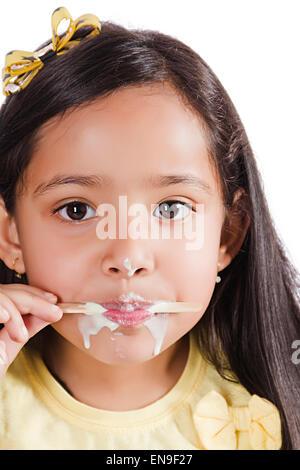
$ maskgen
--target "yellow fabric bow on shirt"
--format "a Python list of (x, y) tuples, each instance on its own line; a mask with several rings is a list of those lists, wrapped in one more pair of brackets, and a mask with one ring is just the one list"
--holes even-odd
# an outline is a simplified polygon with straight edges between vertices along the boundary
[[(12, 51), (6, 55), (5, 62), (5, 66), (2, 71), (3, 89), (3, 93), (7, 96), (15, 93), (25, 88), (44, 65), (43, 60), (46, 54), (55, 54), (60, 55), (66, 52), (72, 47), (78, 44), (81, 39), (72, 39), (75, 32), (80, 28), (84, 26), (93, 26), (94, 28), (91, 32), (85, 35), (85, 38), (94, 35), (99, 34), (101, 29), (101, 25), (97, 16), (90, 14), (82, 15), (74, 22), (69, 12), (66, 8), (62, 7), (55, 10), (52, 15), (52, 43), (41, 49), (35, 52), (29, 52), (17, 50)], [(70, 22), (67, 30), (61, 37), (57, 34), (59, 26), (64, 19)]]
[(247, 431), (250, 448), (254, 450), (271, 450), (280, 449), (281, 445), (281, 423), (278, 409), (269, 401), (256, 395), (252, 395), (247, 406), (237, 407), (232, 407), (228, 405), (224, 397), (214, 390), (205, 395), (198, 403), (193, 416), (196, 429), (200, 440), (205, 449), (210, 450), (232, 450), (239, 449), (239, 439), (236, 431)]

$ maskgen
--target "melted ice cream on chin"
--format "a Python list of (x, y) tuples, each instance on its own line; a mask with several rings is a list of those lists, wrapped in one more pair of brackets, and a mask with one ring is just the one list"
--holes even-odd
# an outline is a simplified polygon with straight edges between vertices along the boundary
[[(92, 315), (87, 315), (78, 319), (78, 327), (83, 339), (85, 348), (90, 349), (90, 335), (96, 335), (103, 327), (108, 327), (112, 332), (121, 326), (117, 323), (112, 321), (105, 317), (103, 313), (99, 311), (99, 306), (95, 303), (89, 302), (89, 310), (93, 310), (96, 312)], [(159, 355), (167, 330), (169, 313), (161, 313), (159, 314), (153, 315), (147, 320), (143, 324), (150, 332), (154, 340), (153, 356)]]
[(83, 338), (85, 348), (88, 349), (90, 348), (90, 335), (96, 335), (100, 330), (106, 326), (112, 331), (118, 328), (120, 325), (108, 319), (102, 313), (98, 313), (90, 316), (85, 316), (78, 319), (78, 327), (81, 334)]
[(167, 330), (169, 315), (168, 313), (162, 313), (151, 316), (151, 318), (144, 322), (144, 326), (148, 328), (154, 339), (155, 343), (153, 354), (154, 357), (159, 354), (166, 334)]

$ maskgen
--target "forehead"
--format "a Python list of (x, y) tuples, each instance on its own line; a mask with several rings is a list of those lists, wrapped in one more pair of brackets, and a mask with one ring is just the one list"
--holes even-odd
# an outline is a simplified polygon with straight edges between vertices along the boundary
[(52, 176), (56, 172), (67, 173), (76, 170), (81, 173), (89, 169), (113, 176), (117, 184), (121, 182), (123, 176), (133, 180), (145, 173), (164, 172), (194, 170), (199, 175), (210, 179), (210, 184), (214, 182), (215, 178), (208, 151), (204, 125), (200, 117), (186, 106), (173, 87), (164, 83), (120, 89), (105, 97), (101, 97), (88, 104), (69, 110), (62, 116), (57, 116), (49, 121), (39, 129), (37, 145), (30, 166), (30, 180), (36, 182), (46, 175)]

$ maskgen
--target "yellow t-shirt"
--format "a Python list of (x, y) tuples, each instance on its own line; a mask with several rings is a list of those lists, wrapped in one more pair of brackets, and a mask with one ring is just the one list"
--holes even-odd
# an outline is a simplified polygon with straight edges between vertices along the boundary
[(244, 387), (221, 378), (213, 366), (207, 363), (200, 354), (194, 333), (189, 333), (190, 345), (188, 359), (183, 373), (173, 388), (159, 400), (143, 408), (127, 411), (111, 411), (94, 408), (74, 399), (51, 374), (42, 359), (38, 349), (29, 342), (20, 352), (0, 383), (0, 450), (99, 450), (150, 449), (185, 450), (208, 449), (279, 449), (281, 445), (281, 428), (278, 410), (272, 403), (255, 395), (251, 396)]

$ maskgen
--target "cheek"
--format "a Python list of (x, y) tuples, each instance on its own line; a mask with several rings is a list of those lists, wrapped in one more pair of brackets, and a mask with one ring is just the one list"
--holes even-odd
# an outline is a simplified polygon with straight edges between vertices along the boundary
[(27, 277), (30, 282), (34, 284), (34, 281), (45, 281), (53, 276), (52, 268), (54, 256), (56, 256), (52, 246), (51, 233), (48, 232), (47, 227), (42, 222), (37, 214), (33, 210), (31, 216), (25, 204), (20, 211), (19, 224), (20, 243), (21, 243)]
[(215, 287), (217, 271), (218, 254), (222, 225), (222, 219), (219, 213), (207, 211), (204, 217), (203, 231), (201, 237), (201, 243), (197, 249), (187, 250), (187, 240), (173, 240), (164, 242), (164, 249), (160, 254), (161, 266), (163, 263), (162, 272), (162, 276), (170, 281), (170, 285), (176, 286), (177, 301), (201, 301), (207, 308)]
[(69, 240), (58, 238), (49, 225), (44, 223), (40, 215), (34, 211), (30, 211), (25, 204), (20, 211), (19, 224), (19, 236), (22, 249), (27, 277), (29, 284), (57, 293), (62, 292), (66, 289), (72, 288), (72, 282), (68, 279), (72, 279), (71, 274), (78, 271), (78, 261), (75, 254), (72, 257), (72, 254), (80, 251), (71, 249)]

